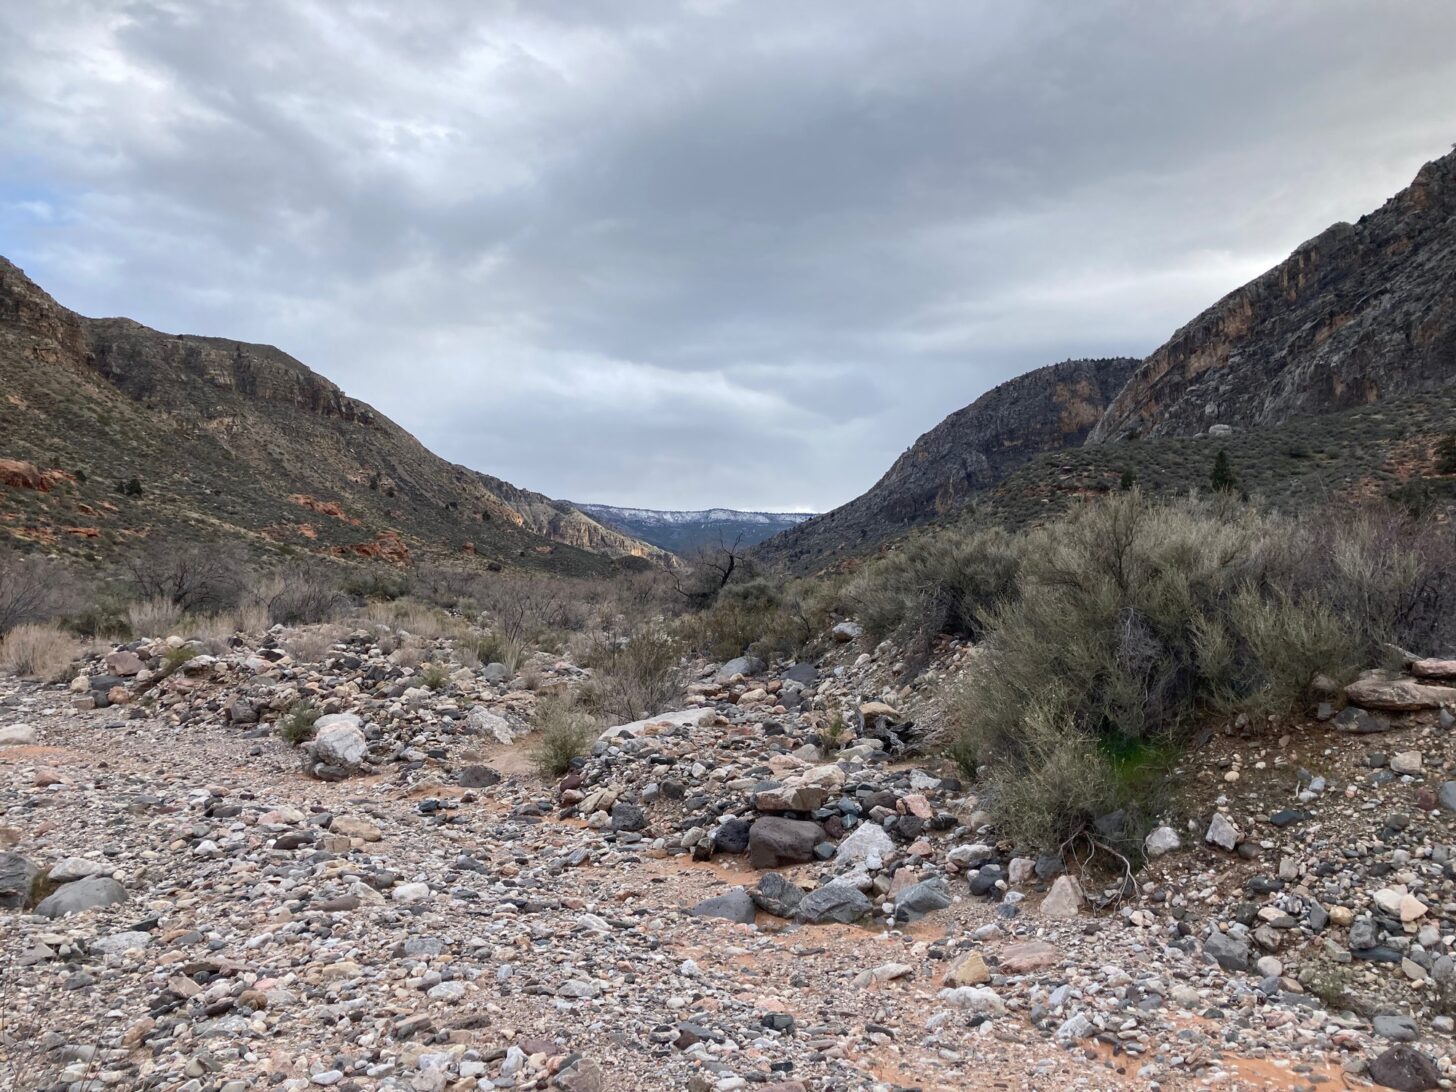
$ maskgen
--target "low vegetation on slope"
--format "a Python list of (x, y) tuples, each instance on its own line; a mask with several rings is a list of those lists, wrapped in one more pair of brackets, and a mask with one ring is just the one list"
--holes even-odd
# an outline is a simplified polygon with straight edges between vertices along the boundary
[(1456, 499), (1456, 462), (1445, 458), (1456, 421), (1456, 385), (1401, 397), (1334, 414), (1293, 418), (1279, 425), (1236, 430), (1224, 435), (1193, 437), (1153, 437), (1071, 449), (1038, 457), (980, 496), (961, 518), (965, 524), (978, 526), (993, 522), (1017, 528), (1056, 517), (1088, 495), (1114, 492), (1134, 483), (1150, 494), (1180, 496), (1209, 487), (1215, 462), (1223, 452), (1242, 492), (1271, 508), (1295, 513), (1323, 506), (1338, 498), (1388, 499), (1418, 514), (1450, 506)]
[(1132, 844), (1156, 774), (1211, 716), (1287, 714), (1299, 710), (1399, 646), (1431, 655), (1456, 648), (1456, 542), (1448, 525), (1415, 519), (1387, 506), (1320, 511), (1298, 519), (1263, 512), (1232, 495), (1162, 503), (1134, 488), (1079, 507), (1064, 518), (1021, 533), (949, 530), (910, 541), (861, 572), (845, 590), (845, 600), (873, 633), (915, 643), (950, 635), (979, 641), (974, 666), (951, 688), (942, 740), (967, 772), (983, 781), (1002, 831), (1029, 844), (1054, 847), (1096, 827), (1100, 836)]

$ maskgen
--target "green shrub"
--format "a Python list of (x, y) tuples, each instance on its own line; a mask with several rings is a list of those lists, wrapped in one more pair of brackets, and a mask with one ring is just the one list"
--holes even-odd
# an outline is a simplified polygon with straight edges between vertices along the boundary
[(168, 673), (175, 671), (184, 664), (197, 657), (200, 653), (199, 648), (191, 643), (185, 643), (173, 647), (169, 647), (162, 657), (163, 669)]
[(569, 694), (540, 699), (533, 720), (535, 744), (531, 752), (531, 758), (538, 772), (544, 777), (553, 778), (562, 776), (570, 769), (572, 760), (589, 752), (597, 736), (597, 726), (592, 717), (577, 707)]
[(725, 661), (749, 651), (765, 658), (797, 654), (823, 626), (826, 610), (825, 597), (805, 582), (775, 583), (766, 579), (757, 578), (723, 587), (706, 608), (687, 616), (680, 626), (690, 644), (711, 658)]
[[(1208, 714), (1236, 709), (1287, 712), (1305, 701), (1316, 674), (1345, 680), (1374, 653), (1381, 615), (1412, 578), (1410, 571), (1371, 571), (1376, 562), (1369, 542), (1355, 548), (1338, 533), (1312, 555), (1307, 531), (1229, 500), (1154, 505), (1137, 490), (1110, 495), (1020, 539), (1019, 597), (1003, 596), (1000, 606), (985, 615), (985, 653), (949, 703), (954, 756), (965, 769), (978, 763), (989, 767), (990, 799), (1010, 834), (1041, 845), (1059, 844), (1099, 814), (1145, 806), (1170, 755)], [(1074, 785), (1071, 771), (1081, 766), (1086, 783)], [(1348, 594), (1343, 602), (1330, 589), (1340, 583)]]
[(410, 575), (395, 570), (378, 567), (349, 570), (342, 578), (340, 587), (344, 594), (359, 600), (391, 601), (401, 598), (410, 593), (412, 586)]
[(949, 532), (916, 537), (867, 567), (847, 586), (844, 597), (852, 612), (873, 638), (882, 639), (893, 634), (931, 636), (942, 633), (978, 639), (982, 635), (984, 614), (1017, 594), (1020, 563), (1013, 540), (1003, 530), (993, 529), (965, 533)]
[(306, 699), (302, 699), (293, 703), (285, 713), (278, 719), (275, 730), (279, 737), (293, 746), (298, 746), (313, 738), (315, 731), (315, 724), (322, 713), (313, 702)]
[(1088, 827), (1095, 819), (1115, 809), (1119, 802), (1110, 762), (1098, 749), (1096, 738), (1069, 716), (1071, 704), (1063, 695), (1051, 693), (1026, 709), (1014, 747), (998, 752), (988, 763), (985, 794), (993, 807), (1000, 831), (1020, 844), (1056, 849)]
[(440, 691), (450, 684), (450, 674), (448, 669), (445, 665), (437, 663), (430, 663), (425, 666), (421, 674), (422, 685), (433, 691)]

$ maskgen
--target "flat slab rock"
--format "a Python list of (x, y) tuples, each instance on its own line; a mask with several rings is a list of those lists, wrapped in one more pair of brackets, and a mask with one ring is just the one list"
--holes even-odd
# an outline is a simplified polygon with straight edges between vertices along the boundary
[(1346, 688), (1346, 698), (1352, 704), (1362, 708), (1400, 712), (1409, 712), (1439, 708), (1443, 706), (1456, 705), (1456, 687), (1437, 686), (1419, 682), (1413, 678), (1398, 676), (1385, 672), (1368, 672)]
[(712, 709), (696, 708), (666, 713), (611, 727), (602, 732), (599, 738), (608, 742), (621, 738), (636, 738), (644, 734), (649, 726), (682, 727), (697, 725), (703, 716), (712, 714)]
[(1415, 661), (1411, 666), (1412, 675), (1422, 678), (1456, 679), (1456, 659), (1441, 659), (1429, 658)]

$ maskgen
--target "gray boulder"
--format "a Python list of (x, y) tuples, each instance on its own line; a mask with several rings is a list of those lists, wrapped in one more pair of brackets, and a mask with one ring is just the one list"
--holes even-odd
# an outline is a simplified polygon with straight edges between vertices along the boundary
[(612, 831), (638, 832), (642, 830), (648, 825), (644, 808), (624, 802), (619, 802), (614, 804), (610, 810), (610, 822)]
[(1157, 828), (1148, 834), (1144, 843), (1144, 852), (1149, 859), (1156, 858), (1177, 850), (1181, 845), (1181, 840), (1178, 832), (1171, 827), (1165, 825)]
[(798, 662), (785, 671), (782, 677), (783, 681), (797, 683), (805, 687), (816, 686), (819, 680), (819, 671), (812, 663)]
[(953, 900), (944, 879), (937, 877), (913, 885), (901, 891), (894, 899), (894, 917), (897, 922), (904, 923), (912, 922), (933, 911), (948, 908)]
[(1440, 1087), (1440, 1071), (1432, 1059), (1421, 1051), (1403, 1044), (1396, 1044), (1377, 1056), (1369, 1062), (1368, 1075), (1377, 1085), (1402, 1092), (1426, 1092)]
[(1240, 830), (1227, 815), (1221, 812), (1215, 812), (1205, 835), (1205, 841), (1209, 843), (1230, 851), (1234, 850), (1243, 837)]
[(895, 844), (888, 833), (875, 822), (864, 822), (859, 825), (838, 844), (835, 853), (836, 861), (855, 863), (863, 862), (870, 857), (875, 857), (884, 862), (895, 852)]
[(17, 909), (25, 907), (29, 902), (33, 883), (38, 871), (37, 865), (17, 854), (7, 852), (0, 855), (0, 908)]
[(720, 667), (715, 676), (715, 681), (722, 682), (727, 682), (737, 675), (756, 675), (764, 671), (767, 665), (762, 659), (752, 656), (741, 656), (728, 661)]
[(725, 894), (704, 900), (693, 907), (689, 912), (695, 917), (719, 918), (739, 923), (750, 924), (754, 923), (756, 908), (754, 902), (746, 888), (740, 886), (734, 888)]
[(791, 917), (804, 896), (803, 890), (780, 874), (775, 872), (768, 872), (761, 877), (758, 884), (749, 894), (757, 907), (772, 915), (785, 918)]
[(125, 888), (113, 878), (102, 876), (91, 876), (62, 886), (39, 903), (34, 910), (36, 914), (53, 919), (125, 901), (128, 897)]
[(851, 885), (838, 881), (834, 881), (805, 895), (795, 910), (794, 917), (809, 924), (830, 922), (851, 924), (873, 912), (873, 906), (866, 895)]
[(1412, 1042), (1419, 1038), (1419, 1026), (1411, 1016), (1392, 1014), (1378, 1014), (1373, 1017), (1372, 1026), (1376, 1035), (1394, 1042)]
[(804, 863), (814, 859), (814, 846), (824, 839), (824, 831), (817, 823), (771, 816), (757, 819), (750, 828), (748, 849), (751, 865), (756, 869), (774, 868), (780, 865)]
[(1456, 812), (1456, 781), (1443, 781), (1440, 786), (1437, 796), (1440, 807), (1446, 810)]
[(471, 708), (466, 719), (467, 726), (474, 732), (492, 737), (499, 743), (508, 745), (514, 741), (517, 732), (505, 718), (492, 712), (483, 706), (478, 705)]
[(1226, 970), (1231, 971), (1248, 972), (1250, 965), (1250, 948), (1248, 943), (1224, 933), (1215, 931), (1204, 942), (1204, 952)]
[(343, 713), (321, 716), (315, 724), (315, 737), (307, 746), (315, 761), (321, 764), (349, 770), (357, 768), (364, 760), (367, 754), (367, 742), (363, 732), (361, 718), (354, 714)]

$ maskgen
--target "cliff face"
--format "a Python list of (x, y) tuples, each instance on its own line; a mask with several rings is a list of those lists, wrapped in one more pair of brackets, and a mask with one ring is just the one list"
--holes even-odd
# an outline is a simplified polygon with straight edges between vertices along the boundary
[(1041, 453), (1080, 446), (1139, 362), (1130, 358), (1067, 361), (1035, 370), (1000, 385), (950, 416), (915, 442), (868, 492), (843, 506), (809, 520), (768, 540), (757, 549), (762, 556), (797, 567), (819, 564), (837, 556), (857, 552), (900, 531), (951, 513)]
[[(545, 519), (542, 512), (556, 502), (436, 457), (396, 424), (276, 348), (222, 339), (164, 334), (126, 319), (85, 319), (58, 305), (9, 261), (0, 260), (0, 457), (69, 475), (72, 485), (50, 491), (42, 504), (31, 491), (0, 487), (0, 533), (53, 548), (75, 547), (97, 556), (153, 535), (192, 537), (240, 536), (256, 542), (348, 556), (405, 556), (392, 544), (396, 538), (416, 555), (475, 556), (574, 572), (603, 571), (612, 556), (662, 557), (661, 553), (564, 506)], [(115, 486), (134, 478), (142, 493), (120, 493)]]
[(1400, 394), (1430, 389), (1456, 380), (1456, 154), (1452, 153), (1423, 167), (1410, 186), (1355, 224), (1338, 223), (1297, 249), (1286, 261), (1218, 302), (1181, 329), (1141, 365), (1088, 439), (1092, 443), (1140, 435), (1190, 435), (1217, 423), (1243, 427), (1277, 423), (1295, 415), (1335, 412)]

